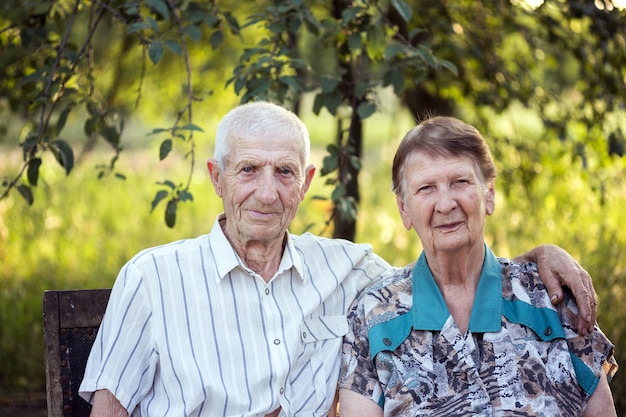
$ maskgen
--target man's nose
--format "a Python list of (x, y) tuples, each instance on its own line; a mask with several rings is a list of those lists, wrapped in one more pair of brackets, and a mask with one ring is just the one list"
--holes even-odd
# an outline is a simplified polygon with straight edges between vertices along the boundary
[(258, 188), (256, 193), (260, 201), (266, 204), (270, 204), (274, 202), (278, 197), (278, 193), (277, 180), (273, 172), (263, 171), (259, 178)]

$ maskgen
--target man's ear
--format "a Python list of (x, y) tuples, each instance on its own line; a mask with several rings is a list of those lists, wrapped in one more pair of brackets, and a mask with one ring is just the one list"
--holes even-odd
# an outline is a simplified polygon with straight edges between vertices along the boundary
[(315, 166), (313, 165), (309, 165), (305, 170), (305, 174), (304, 183), (301, 190), (301, 201), (305, 199), (304, 198), (311, 184), (315, 174), (316, 170)]
[(207, 162), (207, 166), (213, 186), (216, 193), (221, 199), (222, 196), (221, 184), (220, 182), (221, 170), (217, 162), (217, 160), (213, 159), (209, 159)]

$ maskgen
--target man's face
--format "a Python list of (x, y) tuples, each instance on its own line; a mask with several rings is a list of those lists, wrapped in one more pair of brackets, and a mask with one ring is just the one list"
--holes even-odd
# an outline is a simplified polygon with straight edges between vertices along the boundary
[(237, 139), (231, 143), (231, 150), (226, 159), (224, 170), (220, 170), (215, 160), (208, 160), (208, 166), (216, 193), (222, 198), (226, 217), (225, 234), (235, 243), (244, 247), (254, 243), (270, 244), (282, 239), (309, 187), (315, 171), (313, 166), (303, 168), (299, 146), (296, 140), (286, 137), (256, 138), (245, 137)]

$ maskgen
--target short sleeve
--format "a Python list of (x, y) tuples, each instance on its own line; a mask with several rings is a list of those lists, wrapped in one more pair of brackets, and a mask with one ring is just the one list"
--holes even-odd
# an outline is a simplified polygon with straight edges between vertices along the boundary
[(600, 376), (603, 371), (606, 375), (609, 382), (617, 371), (618, 365), (614, 356), (614, 346), (596, 323), (593, 332), (586, 336), (582, 336), (576, 333), (578, 309), (573, 297), (571, 293), (566, 289), (563, 302), (557, 305), (557, 310), (561, 318), (566, 335), (568, 347), (572, 355), (582, 361), (596, 377)]
[(339, 382), (339, 388), (348, 389), (355, 392), (380, 404), (383, 393), (374, 364), (373, 360), (370, 356), (370, 348), (368, 340), (368, 333), (369, 329), (365, 321), (363, 298), (367, 296), (367, 292), (359, 297), (353, 304), (348, 315), (348, 332), (344, 337), (342, 352), (342, 367)]
[(130, 263), (122, 268), (114, 285), (105, 314), (88, 360), (83, 380), (79, 390), (79, 396), (92, 403), (94, 391), (107, 388), (120, 402), (130, 415), (141, 400), (151, 388), (158, 355), (154, 346), (151, 325), (152, 311), (140, 271)]

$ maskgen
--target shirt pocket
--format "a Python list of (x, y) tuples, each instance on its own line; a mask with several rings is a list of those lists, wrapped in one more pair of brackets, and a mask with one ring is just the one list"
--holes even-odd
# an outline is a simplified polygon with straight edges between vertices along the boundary
[(301, 327), (301, 336), (303, 343), (313, 343), (329, 339), (342, 338), (349, 330), (347, 319), (346, 315), (336, 315), (332, 316), (319, 316), (303, 320)]
[(333, 401), (341, 362), (340, 351), (343, 337), (348, 331), (348, 324), (346, 315), (335, 315), (331, 316), (315, 316), (303, 320), (300, 326), (301, 350), (290, 374), (287, 394), (291, 412), (288, 415), (299, 416), (317, 416), (319, 412), (326, 411), (320, 415), (325, 415)]

